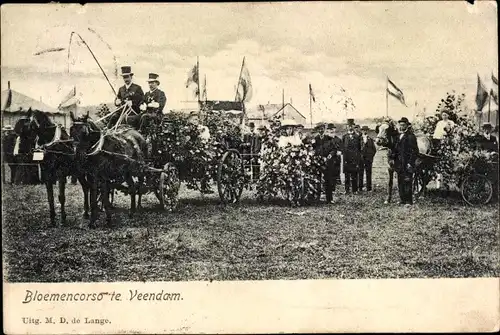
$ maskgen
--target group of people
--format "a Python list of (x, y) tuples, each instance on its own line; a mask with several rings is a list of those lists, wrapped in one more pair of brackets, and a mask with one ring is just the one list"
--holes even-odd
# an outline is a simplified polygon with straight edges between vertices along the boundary
[[(305, 135), (303, 131), (304, 127), (292, 120), (283, 120), (276, 125), (281, 134), (277, 143), (278, 147), (285, 147), (289, 145), (311, 144), (316, 155), (323, 158), (325, 162), (321, 167), (318, 179), (322, 181), (327, 203), (335, 203), (334, 193), (337, 185), (341, 184), (341, 170), (345, 177), (345, 194), (356, 194), (363, 190), (372, 191), (372, 167), (376, 149), (374, 139), (368, 134), (369, 130), (368, 126), (361, 127), (355, 124), (353, 119), (349, 119), (347, 125), (347, 133), (340, 137), (338, 136), (336, 125), (332, 123), (321, 123), (316, 126), (311, 135)], [(270, 130), (265, 126), (261, 126), (256, 130), (255, 123), (249, 123), (249, 133), (244, 135), (242, 154), (247, 163), (251, 165), (252, 177), (257, 179), (260, 172), (259, 156), (263, 149), (263, 142)], [(340, 168), (343, 160), (343, 169)]]
[[(376, 151), (375, 142), (369, 135), (369, 126), (360, 127), (354, 123), (354, 119), (348, 119), (347, 128), (347, 133), (340, 137), (337, 134), (337, 129), (335, 124), (331, 123), (318, 125), (315, 129), (317, 133), (311, 142), (316, 154), (326, 159), (326, 164), (322, 166), (320, 180), (324, 181), (324, 188), (326, 195), (326, 201), (330, 203), (334, 203), (335, 199), (333, 194), (336, 190), (336, 185), (340, 184), (341, 165), (343, 160), (343, 166), (345, 193), (349, 193), (356, 194), (364, 190), (369, 192), (372, 191), (372, 169), (373, 161)], [(364, 188), (364, 182), (366, 178), (366, 188)]]
[[(146, 129), (153, 119), (160, 118), (166, 105), (167, 101), (166, 95), (159, 87), (160, 83), (158, 74), (154, 73), (149, 73), (149, 77), (147, 81), (149, 86), (149, 91), (144, 93), (140, 85), (133, 82), (133, 78), (134, 74), (130, 66), (121, 66), (121, 75), (124, 81), (124, 85), (119, 88), (115, 101), (115, 106), (120, 107), (126, 105), (131, 108), (135, 115), (128, 116), (127, 123), (139, 130)], [(108, 127), (115, 125), (120, 117), (121, 113), (115, 113), (110, 118), (108, 122)]]

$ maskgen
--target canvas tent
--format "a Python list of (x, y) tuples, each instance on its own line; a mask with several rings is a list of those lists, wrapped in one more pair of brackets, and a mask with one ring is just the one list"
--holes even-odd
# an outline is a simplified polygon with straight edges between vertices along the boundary
[(253, 122), (256, 126), (265, 125), (271, 120), (276, 117), (280, 119), (289, 119), (294, 121), (305, 126), (306, 124), (306, 117), (297, 110), (291, 103), (281, 104), (275, 104), (271, 104), (259, 105), (249, 110), (246, 115), (247, 122)]
[(1, 104), (2, 126), (9, 125), (14, 126), (18, 119), (25, 115), (29, 108), (36, 109), (48, 113), (54, 122), (62, 125), (66, 127), (69, 127), (70, 118), (64, 113), (58, 111), (54, 108), (47, 105), (42, 102), (37, 100), (11, 89), (9, 83), (9, 88), (1, 92)]

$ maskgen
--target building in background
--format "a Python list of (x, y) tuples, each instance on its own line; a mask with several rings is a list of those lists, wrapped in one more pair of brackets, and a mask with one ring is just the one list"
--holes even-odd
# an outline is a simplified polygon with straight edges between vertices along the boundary
[(42, 111), (50, 115), (51, 118), (54, 123), (69, 127), (70, 119), (69, 115), (65, 113), (47, 105), (42, 102), (11, 89), (10, 86), (10, 82), (8, 82), (8, 89), (1, 92), (1, 108), (2, 126), (9, 125), (14, 126), (17, 121), (23, 116), (25, 116), (27, 112), (30, 108)]
[(267, 125), (269, 121), (275, 118), (284, 119), (291, 119), (307, 127), (306, 117), (301, 113), (290, 103), (282, 104), (269, 103), (264, 105), (259, 105), (247, 110), (245, 117), (247, 123), (253, 122), (257, 127), (261, 125)]

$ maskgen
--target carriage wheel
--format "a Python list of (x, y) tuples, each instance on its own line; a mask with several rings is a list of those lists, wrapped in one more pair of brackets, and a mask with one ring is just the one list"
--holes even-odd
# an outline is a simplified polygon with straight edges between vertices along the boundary
[(472, 174), (465, 179), (462, 183), (461, 188), (461, 193), (463, 198), (466, 203), (472, 206), (479, 205), (487, 204), (491, 200), (493, 193), (493, 186), (491, 182), (484, 176), (477, 174)]
[(240, 199), (244, 186), (244, 174), (245, 176), (243, 161), (238, 151), (231, 149), (225, 152), (218, 166), (217, 181), (219, 196), (222, 202), (226, 204), (229, 203), (236, 203)]
[(158, 198), (160, 202), (161, 207), (164, 209), (168, 208), (169, 211), (173, 211), (177, 207), (178, 201), (178, 195), (181, 182), (180, 181), (178, 169), (176, 167), (173, 163), (166, 163), (160, 175), (160, 179), (158, 189), (155, 193)]

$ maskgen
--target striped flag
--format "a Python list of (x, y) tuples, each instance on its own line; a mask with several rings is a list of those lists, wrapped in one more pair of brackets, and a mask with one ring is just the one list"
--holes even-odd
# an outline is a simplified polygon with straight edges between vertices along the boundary
[(477, 77), (478, 81), (476, 97), (475, 100), (477, 108), (477, 111), (482, 111), (485, 105), (488, 98), (488, 91), (487, 91), (478, 74)]
[(309, 84), (309, 93), (311, 98), (313, 102), (316, 102), (316, 99), (314, 94), (312, 88), (311, 84)]
[(388, 94), (389, 94), (394, 97), (404, 105), (407, 106), (405, 100), (404, 95), (401, 89), (400, 89), (388, 78), (387, 77), (388, 85), (387, 90)]
[(491, 77), (494, 84), (498, 86), (498, 79), (494, 76), (493, 72), (491, 76)]

